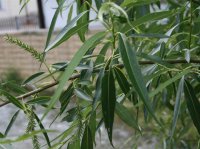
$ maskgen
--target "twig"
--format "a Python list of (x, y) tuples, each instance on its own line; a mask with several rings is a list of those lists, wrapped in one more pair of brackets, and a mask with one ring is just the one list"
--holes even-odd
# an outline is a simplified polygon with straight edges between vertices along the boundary
[[(21, 100), (25, 98), (29, 97), (33, 95), (41, 92), (45, 90), (55, 86), (58, 85), (59, 82), (57, 81), (58, 82), (54, 82), (45, 86), (41, 88), (39, 88), (30, 92), (24, 94), (17, 97), (15, 97), (19, 100)], [(186, 64), (189, 63), (185, 60), (165, 60), (164, 62), (171, 64)], [(141, 65), (144, 65), (155, 64), (155, 62), (151, 61), (139, 61), (140, 66)], [(80, 74), (77, 74), (73, 75), (73, 76), (69, 78), (69, 80), (73, 80), (80, 77)], [(200, 64), (200, 60), (191, 59), (190, 62), (191, 63), (193, 63)], [(0, 107), (2, 107), (10, 103), (8, 100), (7, 102), (5, 102), (1, 104), (0, 103)], [(118, 64), (117, 67), (122, 68), (125, 66), (122, 64)], [(97, 69), (92, 72), (95, 73), (99, 72), (99, 69)]]
[[(41, 88), (39, 88), (24, 94), (17, 97), (15, 97), (19, 100), (21, 100), (25, 98), (29, 97), (33, 95), (41, 92), (52, 87), (56, 86), (59, 82), (57, 81), (58, 82), (54, 82), (45, 86)], [(68, 80), (73, 80), (81, 76), (79, 75), (81, 74), (77, 74), (73, 76)], [(10, 103), (8, 100), (7, 102), (5, 102), (1, 104), (0, 103), (0, 107), (4, 106)]]

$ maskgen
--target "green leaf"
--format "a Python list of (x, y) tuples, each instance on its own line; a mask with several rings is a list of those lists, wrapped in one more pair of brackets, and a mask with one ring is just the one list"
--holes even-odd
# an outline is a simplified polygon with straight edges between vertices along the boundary
[(91, 77), (93, 73), (94, 64), (92, 60), (90, 60), (86, 62), (86, 67), (87, 65), (88, 69), (81, 71), (80, 78), (80, 80), (90, 80)]
[(75, 68), (80, 62), (82, 58), (86, 53), (87, 51), (98, 44), (99, 40), (100, 40), (105, 36), (105, 32), (99, 32), (90, 38), (85, 42), (74, 56), (68, 66), (65, 70), (61, 76), (59, 80), (59, 84), (58, 87), (55, 92), (47, 109), (45, 113), (44, 114), (42, 119), (43, 119), (55, 104), (59, 98), (66, 83), (73, 73)]
[(102, 3), (102, 0), (95, 0), (95, 3), (98, 10), (99, 10), (102, 5), (103, 1)]
[(81, 140), (77, 139), (76, 140), (68, 143), (67, 149), (80, 149), (81, 148), (80, 145), (80, 141)]
[(138, 56), (151, 61), (164, 66), (170, 68), (174, 68), (174, 66), (173, 65), (162, 60), (160, 57), (153, 55), (142, 53), (141, 52)]
[(91, 96), (90, 96), (81, 89), (78, 89), (78, 88), (74, 90), (75, 93), (77, 97), (80, 97), (78, 98), (83, 99), (87, 101), (92, 101), (92, 100)]
[(68, 15), (67, 22), (70, 22), (72, 17), (73, 9), (73, 5), (71, 5), (69, 10)]
[(46, 42), (45, 49), (47, 48), (50, 42), (52, 36), (53, 30), (54, 32), (55, 25), (57, 21), (58, 16), (61, 9), (62, 8), (65, 1), (66, 0), (63, 0), (59, 3), (58, 4), (59, 6), (58, 7), (55, 12), (55, 13), (51, 22), (51, 25), (50, 25), (48, 33)]
[(91, 114), (89, 122), (89, 127), (91, 131), (92, 138), (93, 142), (95, 142), (95, 138), (96, 126), (96, 111), (95, 111)]
[(42, 96), (38, 97), (28, 101), (27, 103), (30, 104), (41, 104), (39, 105), (44, 104), (50, 101), (50, 97), (48, 96)]
[(129, 6), (127, 7), (135, 6), (133, 7), (141, 6), (153, 3), (160, 1), (158, 0), (124, 0), (124, 1), (121, 5), (122, 7), (126, 7)]
[(95, 110), (98, 100), (100, 100), (101, 96), (102, 88), (102, 79), (104, 75), (104, 69), (101, 69), (98, 76), (96, 83), (96, 85), (94, 97), (92, 105), (93, 105), (93, 112)]
[(4, 138), (5, 137), (0, 131), (0, 138)]
[(112, 133), (114, 118), (115, 105), (116, 101), (115, 84), (114, 78), (112, 72), (112, 70), (110, 70), (104, 73), (106, 74), (103, 76), (102, 83), (102, 94), (101, 92), (102, 109), (103, 115), (105, 126), (107, 130), (108, 136), (111, 144), (113, 147), (112, 140)]
[(165, 11), (155, 12), (151, 13), (139, 18), (140, 19), (135, 20), (132, 24), (133, 26), (137, 26), (141, 25), (150, 21), (154, 21), (163, 19), (171, 16), (176, 14), (176, 13), (180, 11), (181, 10), (179, 10), (173, 9), (175, 10)]
[(181, 78), (183, 76), (189, 73), (190, 73), (191, 70), (189, 69), (183, 69), (185, 70), (181, 70), (183, 71), (179, 73), (172, 78), (169, 79), (165, 82), (159, 85), (158, 88), (157, 88), (150, 93), (149, 96), (151, 99), (153, 97), (164, 89), (169, 85)]
[(5, 131), (4, 136), (6, 137), (13, 125), (20, 111), (19, 109), (13, 116), (10, 121)]
[(31, 82), (31, 81), (44, 74), (46, 72), (40, 72), (36, 73), (32, 75), (29, 77), (24, 81), (23, 82), (22, 84), (26, 84)]
[(142, 100), (144, 104), (149, 112), (154, 118), (158, 123), (160, 123), (159, 122), (154, 114), (154, 112), (152, 108), (152, 106), (149, 100), (148, 92), (142, 75), (141, 70), (136, 58), (136, 54), (133, 48), (128, 41), (124, 34), (119, 34), (119, 48), (123, 62), (124, 62), (124, 66), (130, 79), (132, 83), (132, 84)]
[(20, 101), (10, 94), (3, 90), (0, 90), (0, 94), (5, 96), (8, 100), (16, 106), (21, 109), (24, 109), (24, 107), (20, 102)]
[(127, 94), (128, 93), (130, 89), (130, 85), (127, 79), (124, 75), (123, 73), (119, 68), (115, 67), (112, 69), (114, 70), (117, 81), (120, 87), (124, 93), (125, 94)]
[(162, 42), (160, 46), (160, 56), (162, 60), (165, 56), (166, 50), (165, 46), (166, 46), (165, 42)]
[(77, 108), (75, 108), (77, 107), (73, 108), (67, 111), (67, 115), (62, 119), (62, 121), (73, 122), (76, 118), (77, 120)]
[(181, 98), (183, 93), (184, 87), (184, 76), (183, 76), (179, 83), (179, 84), (176, 96), (176, 100), (174, 110), (173, 119), (171, 131), (170, 136), (171, 140), (174, 135), (175, 130), (178, 118), (180, 112), (181, 102)]
[(186, 99), (187, 107), (189, 111), (191, 117), (193, 121), (193, 123), (195, 126), (199, 134), (200, 134), (200, 103), (198, 99), (195, 94), (194, 90), (191, 84), (187, 81), (185, 81), (184, 90)]
[(26, 91), (22, 86), (15, 83), (15, 82), (10, 81), (8, 82), (7, 82), (4, 84), (7, 89), (8, 87), (9, 91), (10, 93), (11, 91), (19, 94), (23, 94), (27, 92)]
[(103, 63), (105, 58), (106, 54), (107, 51), (110, 46), (110, 43), (106, 43), (100, 51), (96, 59), (95, 64), (96, 65)]
[(51, 143), (46, 130), (39, 118), (34, 112), (34, 116), (41, 130), (45, 130), (42, 132), (44, 136), (46, 141), (49, 148), (51, 147)]
[(22, 4), (21, 8), (20, 9), (19, 13), (21, 13), (24, 8), (29, 2), (31, 0), (25, 0), (23, 3), (23, 5), (22, 3), (22, 0), (20, 0), (20, 5), (21, 3)]
[(86, 126), (83, 136), (81, 144), (81, 149), (93, 149), (93, 143), (92, 136), (89, 126)]
[[(131, 89), (130, 90), (131, 86), (127, 79), (123, 73), (119, 68), (115, 67), (113, 69), (118, 83), (121, 89), (125, 95), (127, 95)], [(133, 96), (134, 98), (133, 93), (132, 93), (128, 96), (126, 97), (128, 97), (130, 101), (134, 101)]]
[[(65, 28), (64, 27), (62, 31), (61, 29), (61, 31), (51, 43), (49, 46), (51, 50), (52, 49), (58, 46), (65, 41), (71, 37), (73, 37), (71, 36), (75, 34), (80, 30), (87, 25), (88, 25), (88, 21), (87, 23), (77, 25), (69, 30), (69, 31), (66, 32)], [(92, 22), (92, 21), (93, 20), (89, 21)]]
[[(41, 133), (45, 131), (44, 130), (35, 130), (37, 131), (33, 131), (27, 134), (24, 134), (16, 138), (12, 139), (0, 139), (0, 144), (8, 144), (18, 142), (24, 141), (29, 139), (36, 135)], [(45, 130), (48, 132), (55, 132), (50, 130), (49, 130)]]
[[(71, 29), (73, 29), (73, 28), (76, 23), (82, 16), (86, 14), (87, 11), (86, 11), (82, 13), (81, 13), (78, 15), (73, 19), (65, 26), (54, 40), (45, 48), (45, 52), (47, 52), (60, 44), (65, 40), (69, 38), (71, 36), (67, 36), (66, 38), (66, 36)], [(72, 35), (74, 34), (70, 34), (68, 35)]]
[(152, 21), (155, 21), (170, 17), (174, 15), (175, 15), (181, 11), (180, 9), (172, 9), (174, 10), (167, 11), (163, 11), (150, 13), (144, 16), (139, 18), (132, 22), (131, 23), (132, 25), (131, 27), (128, 23), (124, 28), (123, 27), (121, 32), (126, 32), (131, 29), (132, 29), (132, 26), (133, 26), (136, 27), (146, 23), (148, 23)]
[(171, 37), (166, 35), (155, 33), (151, 33), (147, 34), (131, 34), (130, 37), (136, 38), (140, 37), (138, 38), (169, 38)]
[(116, 104), (116, 108), (115, 110), (117, 114), (120, 118), (121, 119), (128, 125), (133, 128), (139, 131), (141, 131), (136, 120), (128, 110), (128, 109), (121, 104), (117, 102)]
[[(84, 2), (81, 4), (80, 3), (82, 2), (78, 1), (77, 4), (78, 2), (77, 7), (77, 12), (78, 14), (83, 12), (85, 11), (87, 12), (86, 15), (85, 15), (77, 21), (77, 25), (79, 25), (85, 23), (89, 23), (89, 17), (90, 13), (89, 12), (90, 8), (89, 4), (90, 6), (91, 2), (90, 0), (86, 0), (87, 2), (88, 3)], [(88, 25), (85, 26), (78, 31), (78, 34), (82, 42), (86, 41), (85, 40), (85, 34), (88, 30)]]
[(67, 90), (62, 93), (60, 99), (59, 99), (61, 106), (60, 111), (60, 115), (64, 112), (68, 105), (73, 94), (74, 90), (73, 83), (72, 83), (68, 86)]

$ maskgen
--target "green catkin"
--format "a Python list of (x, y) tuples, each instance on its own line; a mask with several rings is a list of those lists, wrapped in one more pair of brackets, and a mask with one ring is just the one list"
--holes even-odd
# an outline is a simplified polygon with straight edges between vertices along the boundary
[(77, 133), (80, 138), (83, 134), (84, 130), (84, 126), (82, 121), (83, 119), (83, 117), (80, 106), (77, 104), (77, 108), (76, 112), (78, 121), (78, 128)]
[[(26, 133), (29, 133), (34, 131), (36, 126), (35, 118), (33, 110), (33, 107), (28, 105), (27, 105), (25, 110), (25, 114), (26, 114), (28, 120), (28, 124), (26, 129)], [(33, 149), (40, 149), (40, 146), (37, 135), (33, 135), (35, 136), (32, 136)]]
[(28, 52), (31, 53), (32, 56), (39, 61), (42, 62), (43, 58), (43, 55), (40, 53), (35, 49), (31, 46), (27, 44), (16, 38), (9, 35), (7, 35), (3, 38), (10, 43), (14, 44)]

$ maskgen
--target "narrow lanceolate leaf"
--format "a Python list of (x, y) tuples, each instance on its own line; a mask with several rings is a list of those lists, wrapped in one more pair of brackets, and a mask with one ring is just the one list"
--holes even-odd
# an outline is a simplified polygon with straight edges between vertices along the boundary
[(72, 17), (73, 9), (73, 5), (71, 5), (69, 10), (68, 15), (67, 22), (70, 22)]
[(171, 132), (170, 136), (171, 138), (171, 140), (174, 134), (178, 118), (180, 111), (181, 103), (181, 99), (184, 88), (184, 78), (183, 76), (181, 80), (180, 80), (176, 96), (176, 100), (174, 110), (173, 119)]
[[(77, 1), (77, 12), (78, 14), (83, 12), (86, 11), (87, 13), (77, 21), (77, 25), (84, 23), (90, 22), (89, 21), (89, 13), (90, 15), (89, 11), (90, 9), (89, 5), (91, 4), (91, 0), (85, 0), (86, 2)], [(83, 41), (84, 43), (85, 39), (85, 33), (86, 33), (88, 29), (88, 25), (82, 28), (82, 29), (78, 31), (78, 34), (82, 42)]]
[(171, 37), (163, 34), (154, 33), (150, 33), (148, 34), (134, 34), (130, 35), (130, 37), (137, 38), (169, 38)]
[(28, 101), (27, 103), (30, 104), (44, 104), (50, 101), (50, 96), (40, 96), (42, 97), (38, 97)]
[(46, 111), (43, 116), (43, 119), (55, 104), (59, 98), (66, 83), (73, 73), (76, 67), (80, 62), (82, 58), (86, 53), (88, 50), (97, 45), (100, 40), (105, 36), (105, 32), (99, 32), (87, 40), (78, 51), (74, 56), (68, 66), (63, 73), (60, 78), (59, 81), (60, 82), (57, 89), (56, 90)]
[(95, 65), (97, 65), (103, 63), (105, 58), (106, 54), (107, 51), (110, 46), (110, 43), (106, 43), (100, 51), (95, 61)]
[(181, 70), (183, 71), (179, 73), (172, 78), (169, 79), (165, 82), (159, 85), (158, 88), (157, 88), (150, 93), (149, 95), (151, 98), (155, 96), (157, 94), (162, 91), (168, 86), (179, 79), (183, 77), (182, 76), (186, 75), (186, 74), (190, 73), (191, 70), (189, 69), (184, 69), (186, 70)]
[(91, 96), (90, 96), (81, 89), (78, 89), (78, 88), (74, 90), (75, 93), (77, 97), (79, 97), (81, 99), (88, 101), (92, 101), (92, 100)]
[(104, 74), (104, 69), (101, 69), (98, 76), (96, 83), (95, 94), (94, 92), (94, 97), (92, 105), (93, 105), (93, 111), (94, 113), (98, 100), (100, 100), (101, 96), (102, 89), (101, 85), (102, 87), (102, 81)]
[(137, 7), (135, 6), (140, 6), (149, 4), (154, 3), (160, 1), (158, 0), (124, 0), (124, 2), (120, 5), (123, 7), (130, 6), (128, 7), (132, 6)]
[(130, 101), (135, 101), (134, 98), (134, 93), (133, 95), (132, 91), (130, 95), (128, 95), (131, 89), (131, 86), (127, 79), (123, 73), (119, 68), (115, 67), (112, 69), (114, 70), (117, 81), (120, 87), (123, 92), (127, 97)]
[(76, 23), (82, 16), (86, 14), (86, 12), (82, 12), (82, 13), (78, 15), (73, 19), (65, 26), (54, 40), (54, 42), (53, 40), (51, 44), (50, 42), (46, 48), (45, 47), (45, 52), (47, 52), (56, 46), (58, 46), (58, 43), (60, 43), (61, 39), (62, 41), (64, 37), (65, 39), (65, 35), (66, 35), (69, 30), (70, 32), (70, 29), (72, 29)]
[(124, 34), (119, 34), (119, 48), (125, 68), (130, 79), (132, 83), (132, 84), (138, 93), (144, 104), (148, 110), (150, 114), (154, 117), (155, 120), (159, 123), (159, 122), (155, 116), (151, 104), (149, 100), (148, 92), (142, 75), (141, 70), (136, 58), (136, 54), (133, 48), (128, 41)]
[(102, 80), (102, 99), (101, 97), (102, 103), (102, 109), (103, 115), (105, 126), (107, 130), (108, 136), (111, 144), (113, 145), (112, 142), (112, 133), (114, 117), (115, 106), (116, 100), (115, 87), (114, 78), (111, 70), (107, 71), (109, 72), (105, 72), (105, 74)]
[(195, 94), (194, 90), (190, 83), (187, 81), (185, 81), (184, 90), (185, 95), (186, 99), (187, 107), (189, 111), (190, 115), (197, 130), (200, 135), (200, 103), (198, 99)]
[(125, 77), (123, 73), (119, 68), (115, 67), (112, 69), (114, 70), (117, 81), (121, 89), (124, 93), (125, 95), (129, 92), (130, 88), (130, 86), (129, 82), (128, 82), (126, 77)]
[(52, 35), (52, 34), (54, 30), (57, 19), (60, 11), (63, 6), (63, 5), (65, 1), (66, 0), (61, 0), (61, 2), (57, 4), (59, 5), (55, 12), (51, 22), (47, 37), (45, 48), (46, 49), (50, 42)]
[[(0, 144), (11, 144), (12, 143), (24, 141), (29, 139), (36, 135), (40, 134), (45, 130), (35, 130), (37, 131), (33, 131), (29, 133), (24, 134), (16, 138), (8, 139), (0, 139)], [(50, 132), (54, 132), (56, 131), (48, 130), (46, 131)]]
[(7, 127), (5, 132), (4, 135), (6, 137), (13, 125), (20, 111), (19, 109), (13, 116), (10, 121), (10, 122)]
[(69, 30), (66, 30), (64, 27), (54, 40), (50, 43), (49, 48), (52, 49), (58, 46), (62, 43), (67, 40), (75, 34), (84, 27), (88, 25), (88, 22), (85, 23), (77, 25)]
[(95, 111), (91, 114), (89, 122), (89, 127), (91, 131), (92, 138), (93, 142), (95, 142), (95, 138), (96, 126), (96, 111)]
[(26, 93), (26, 89), (25, 89), (20, 85), (16, 84), (15, 82), (9, 81), (7, 82), (5, 82), (4, 85), (1, 85), (9, 89), (9, 91), (16, 92), (14, 93), (22, 94)]
[(85, 129), (83, 136), (83, 138), (81, 144), (81, 149), (93, 149), (93, 144), (92, 135), (89, 127), (88, 125)]
[(180, 11), (177, 10), (172, 10), (168, 11), (164, 11), (151, 13), (144, 16), (136, 20), (132, 23), (132, 25), (137, 26), (141, 25), (142, 24), (146, 23), (150, 21), (154, 21), (169, 17), (176, 14), (176, 13)]
[(72, 82), (68, 87), (67, 90), (62, 93), (59, 100), (61, 105), (60, 111), (60, 115), (64, 112), (68, 105), (73, 94), (74, 89), (73, 84)]
[[(175, 15), (181, 11), (180, 9), (172, 9), (174, 10), (167, 11), (155, 12), (147, 14), (148, 15), (143, 16), (132, 22), (131, 21), (132, 26), (139, 26), (146, 23), (159, 20), (170, 17)], [(124, 32), (125, 32), (131, 29), (130, 25), (128, 24), (121, 30)]]
[(128, 125), (133, 128), (139, 131), (140, 131), (140, 129), (136, 120), (128, 110), (128, 109), (121, 104), (117, 102), (116, 104), (116, 108), (115, 110), (117, 114), (120, 118), (121, 119)]
[(140, 57), (151, 61), (164, 66), (170, 68), (174, 68), (174, 66), (173, 65), (168, 63), (164, 61), (159, 57), (154, 55), (144, 54), (146, 53), (140, 53), (138, 56)]
[(0, 95), (4, 95), (8, 100), (16, 106), (21, 109), (24, 109), (24, 107), (20, 102), (20, 101), (10, 94), (3, 90), (0, 90)]
[(44, 130), (44, 132), (42, 132), (44, 136), (46, 141), (49, 148), (51, 148), (51, 145), (50, 140), (46, 131), (45, 132), (45, 128), (37, 115), (34, 113), (34, 116), (41, 130)]
[(22, 84), (26, 84), (29, 83), (38, 77), (44, 74), (46, 72), (40, 72), (36, 73), (32, 75), (29, 77), (24, 81), (23, 82)]

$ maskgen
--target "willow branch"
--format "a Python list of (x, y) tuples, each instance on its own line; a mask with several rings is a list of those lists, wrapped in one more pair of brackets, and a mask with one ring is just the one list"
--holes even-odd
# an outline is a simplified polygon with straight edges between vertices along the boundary
[[(24, 94), (17, 97), (15, 97), (19, 100), (21, 100), (36, 94), (41, 92), (45, 90), (55, 86), (59, 84), (58, 80), (57, 82), (54, 82), (45, 86), (41, 88), (39, 88), (37, 89)], [(187, 64), (189, 63), (185, 60), (164, 60), (164, 62), (171, 64)], [(146, 65), (155, 64), (155, 62), (151, 61), (139, 61), (139, 64), (142, 65)], [(68, 79), (70, 80), (73, 80), (79, 78), (80, 76), (80, 74), (76, 74), (72, 76)], [(200, 64), (200, 60), (191, 59), (190, 62), (190, 63), (199, 64)], [(1, 104), (0, 103), (0, 107), (2, 107), (10, 103), (8, 100), (7, 102), (5, 102)], [(118, 64), (117, 67), (122, 68), (125, 66), (122, 64)], [(99, 72), (99, 69), (97, 69), (92, 72), (95, 73)]]

